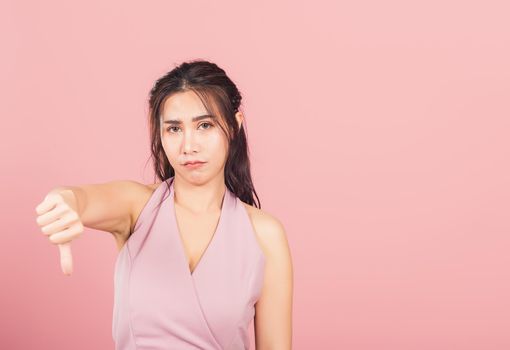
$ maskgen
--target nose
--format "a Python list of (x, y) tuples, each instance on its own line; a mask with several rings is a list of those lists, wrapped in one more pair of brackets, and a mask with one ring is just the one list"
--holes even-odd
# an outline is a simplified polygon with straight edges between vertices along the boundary
[(194, 131), (192, 129), (188, 129), (184, 131), (183, 146), (183, 152), (186, 154), (190, 154), (197, 151), (196, 139)]

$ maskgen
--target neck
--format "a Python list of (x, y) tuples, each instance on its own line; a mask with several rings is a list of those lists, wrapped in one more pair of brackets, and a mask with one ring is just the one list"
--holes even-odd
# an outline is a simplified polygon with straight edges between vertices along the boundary
[(176, 176), (173, 181), (174, 195), (174, 204), (195, 214), (212, 213), (221, 210), (223, 197), (224, 198), (227, 189), (224, 183), (224, 177), (222, 176), (212, 180), (206, 183), (197, 185), (186, 181)]

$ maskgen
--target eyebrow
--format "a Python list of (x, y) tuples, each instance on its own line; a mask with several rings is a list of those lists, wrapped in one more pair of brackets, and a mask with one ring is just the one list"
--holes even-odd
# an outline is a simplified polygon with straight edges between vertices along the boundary
[[(193, 117), (192, 120), (194, 122), (199, 121), (205, 119), (211, 118), (212, 119), (216, 119), (216, 117), (212, 115), (204, 114), (206, 115), (201, 115)], [(178, 125), (182, 124), (182, 121), (179, 119), (172, 119), (168, 120), (165, 120), (163, 123), (165, 124)]]

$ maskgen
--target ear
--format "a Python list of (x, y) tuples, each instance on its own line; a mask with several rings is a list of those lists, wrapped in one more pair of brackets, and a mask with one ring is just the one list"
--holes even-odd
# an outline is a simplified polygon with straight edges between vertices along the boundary
[(241, 129), (243, 120), (244, 120), (244, 116), (243, 116), (242, 112), (238, 111), (235, 115), (238, 125), (239, 129)]

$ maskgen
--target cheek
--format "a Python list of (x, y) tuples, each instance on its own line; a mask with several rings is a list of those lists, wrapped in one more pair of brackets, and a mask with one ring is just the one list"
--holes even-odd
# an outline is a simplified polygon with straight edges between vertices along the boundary
[(220, 145), (223, 143), (222, 136), (220, 133), (216, 132), (210, 132), (206, 137), (207, 141), (211, 144), (219, 146)]
[(163, 147), (164, 148), (166, 152), (170, 152), (179, 148), (180, 146), (181, 140), (179, 137), (168, 135), (165, 134), (161, 140)]
[[(221, 158), (223, 153), (226, 153), (228, 145), (225, 135), (220, 131), (216, 132), (212, 132), (199, 136), (196, 140), (202, 153), (206, 153), (216, 158)], [(162, 145), (167, 157), (170, 161), (178, 158), (178, 151), (181, 146), (181, 139), (177, 137), (170, 137), (164, 135), (162, 139)]]
[(162, 139), (162, 146), (166, 156), (168, 160), (171, 164), (175, 164), (177, 157), (176, 150), (178, 150), (178, 146), (177, 145), (173, 145), (169, 140), (165, 138), (166, 139)]
[(209, 135), (209, 136), (207, 140), (207, 148), (213, 151), (218, 157), (222, 157), (222, 153), (225, 153), (227, 149), (227, 142), (224, 135), (221, 133), (216, 133)]

